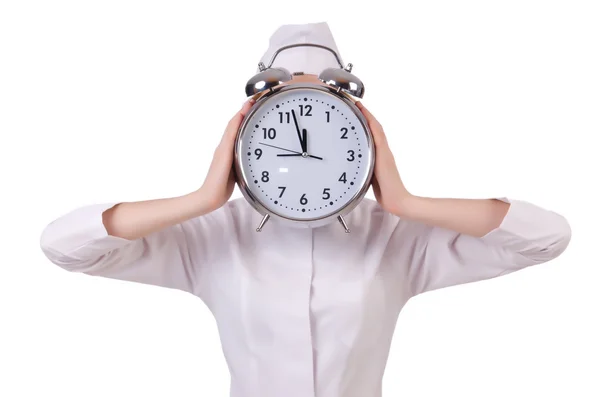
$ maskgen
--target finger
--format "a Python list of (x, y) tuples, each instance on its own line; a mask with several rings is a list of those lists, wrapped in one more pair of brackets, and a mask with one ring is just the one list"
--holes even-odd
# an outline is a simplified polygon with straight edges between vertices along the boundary
[(230, 123), (234, 123), (232, 124), (238, 123), (244, 118), (251, 108), (255, 102), (256, 101), (252, 98), (248, 99), (250, 100), (245, 101), (240, 110), (234, 115), (230, 121)]
[(372, 129), (380, 129), (383, 134), (383, 129), (380, 123), (379, 122), (369, 110), (360, 102), (356, 102), (357, 105), (367, 120), (369, 124)]
[(364, 106), (362, 102), (358, 101), (354, 103), (356, 104), (356, 106), (364, 113), (369, 113), (369, 112), (365, 106)]
[(360, 109), (363, 114), (371, 124), (372, 121), (373, 123), (377, 122), (377, 121), (373, 115), (362, 103), (363, 102), (356, 102), (357, 107)]
[(387, 139), (383, 127), (367, 108), (360, 102), (356, 102), (357, 105), (366, 118), (372, 133), (375, 144), (377, 147), (381, 147), (387, 145)]
[(228, 123), (219, 145), (215, 149), (213, 156), (213, 160), (214, 168), (218, 168), (230, 166), (233, 155), (233, 148), (239, 128), (244, 118), (255, 102), (253, 98), (248, 99), (250, 100), (245, 101), (240, 110), (234, 114)]
[(244, 106), (243, 104), (241, 111), (240, 109), (240, 113), (242, 116), (246, 116), (246, 115), (251, 108), (255, 103), (256, 102), (255, 99), (251, 98), (248, 101), (244, 102)]
[(246, 101), (245, 101), (240, 110), (233, 115), (229, 122), (227, 127), (234, 126), (239, 125), (250, 109), (255, 102), (256, 101), (252, 98)]
[(231, 118), (227, 126), (222, 138), (222, 142), (225, 141), (230, 142), (234, 139), (243, 120), (255, 102), (255, 100), (251, 98), (243, 104), (242, 108)]

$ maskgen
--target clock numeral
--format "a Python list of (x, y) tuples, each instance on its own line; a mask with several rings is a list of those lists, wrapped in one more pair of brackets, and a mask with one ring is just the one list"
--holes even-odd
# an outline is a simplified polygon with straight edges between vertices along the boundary
[(330, 190), (330, 188), (325, 188), (323, 191), (323, 197), (321, 197), (325, 200), (328, 200), (331, 196), (329, 192)]
[[(290, 123), (290, 112), (278, 112), (278, 113), (280, 117), (280, 123), (284, 123), (284, 117), (286, 121), (286, 123)], [(285, 114), (285, 118), (284, 116)]]
[(286, 187), (281, 186), (277, 188), (281, 189), (281, 192), (279, 196), (280, 199), (283, 195), (286, 189)]
[(350, 154), (350, 158), (347, 158), (348, 161), (351, 162), (355, 160), (354, 153), (355, 153), (354, 150), (348, 150), (348, 154)]
[(300, 204), (305, 205), (309, 202), (308, 201), (305, 196), (307, 195), (305, 194), (303, 194), (300, 199)]
[(276, 136), (276, 130), (273, 128), (268, 128), (270, 129), (264, 128), (263, 127), (264, 139), (270, 138), (268, 139), (274, 139)]
[[(312, 110), (312, 106), (310, 105), (299, 105), (300, 109), (300, 115), (303, 116), (312, 116), (311, 112)], [(304, 109), (308, 109), (307, 110), (305, 114)]]
[(266, 183), (267, 182), (269, 181), (269, 172), (267, 171), (263, 171), (262, 174), (261, 181)]
[(348, 139), (347, 135), (348, 131), (349, 130), (345, 127), (341, 128), (341, 130), (343, 133), (341, 137), (339, 138), (342, 139)]
[(338, 180), (339, 181), (345, 183), (347, 182), (346, 176), (346, 172), (344, 172)]
[(257, 155), (257, 160), (261, 158), (262, 154), (262, 149), (258, 148), (257, 148), (254, 153), (255, 153), (256, 157)]
[(328, 111), (325, 112), (327, 116), (327, 123), (331, 122), (330, 121), (330, 112)]

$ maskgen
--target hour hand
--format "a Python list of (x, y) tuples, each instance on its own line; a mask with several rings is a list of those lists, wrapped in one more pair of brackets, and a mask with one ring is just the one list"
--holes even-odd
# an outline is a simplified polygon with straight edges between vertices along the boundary
[(305, 154), (306, 153), (308, 152), (307, 147), (307, 131), (308, 130), (304, 129), (302, 131), (302, 150)]

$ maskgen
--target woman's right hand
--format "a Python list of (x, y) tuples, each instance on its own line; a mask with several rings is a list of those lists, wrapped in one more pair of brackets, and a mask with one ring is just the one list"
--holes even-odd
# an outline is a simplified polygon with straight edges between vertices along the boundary
[(238, 130), (244, 118), (254, 103), (254, 99), (249, 99), (242, 107), (231, 119), (226, 128), (219, 145), (215, 149), (210, 167), (204, 182), (198, 192), (206, 206), (209, 212), (213, 211), (221, 207), (228, 201), (232, 194), (235, 186), (235, 177), (233, 165), (234, 155), (234, 146)]
[(223, 206), (229, 199), (235, 186), (235, 180), (233, 168), (234, 146), (238, 130), (245, 116), (253, 104), (254, 100), (248, 100), (229, 122), (220, 143), (214, 152), (213, 159), (203, 185), (197, 190), (183, 196), (135, 202), (126, 202), (120, 203), (103, 212), (103, 222), (107, 232), (111, 235), (133, 240), (139, 238), (144, 237), (168, 227), (211, 212)]

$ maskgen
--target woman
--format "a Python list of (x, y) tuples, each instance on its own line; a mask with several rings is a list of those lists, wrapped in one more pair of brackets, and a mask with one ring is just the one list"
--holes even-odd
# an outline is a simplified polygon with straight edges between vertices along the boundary
[[(326, 397), (380, 397), (381, 383), (398, 314), (409, 298), (431, 290), (500, 276), (557, 258), (570, 242), (570, 226), (561, 215), (517, 199), (437, 199), (414, 196), (404, 187), (382, 127), (364, 105), (358, 103), (373, 132), (377, 152), (373, 185), (376, 201), (364, 199), (346, 220), (353, 233), (347, 235), (337, 224), (309, 229), (288, 229), (274, 222), (257, 234), (255, 228), (262, 218), (244, 199), (230, 200), (235, 184), (232, 170), (233, 148), (237, 130), (253, 102), (249, 101), (230, 119), (202, 187), (184, 196), (140, 202), (105, 203), (78, 208), (47, 225), (40, 244), (48, 259), (65, 270), (183, 290), (203, 299), (214, 315), (219, 328), (224, 352), (232, 376), (231, 395), (235, 397), (303, 397), (315, 395)], [(314, 81), (322, 68), (336, 65), (331, 54), (315, 48), (300, 47), (283, 53), (278, 62), (293, 72), (304, 72), (292, 81)], [(338, 51), (326, 23), (283, 26), (272, 36), (265, 60), (280, 46), (311, 41)]]

